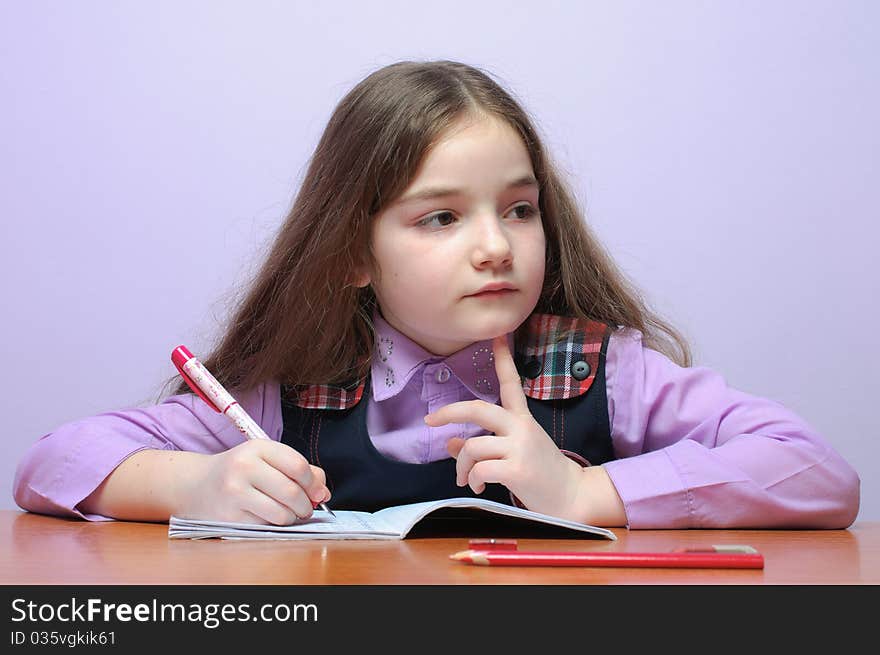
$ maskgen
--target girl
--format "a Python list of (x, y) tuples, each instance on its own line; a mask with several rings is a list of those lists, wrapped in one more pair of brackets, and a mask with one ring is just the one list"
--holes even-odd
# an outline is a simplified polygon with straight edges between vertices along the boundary
[(18, 505), (31, 511), (86, 518), (167, 521), (170, 515), (281, 524), (310, 515), (315, 504), (365, 510), (441, 497), (475, 494), (588, 524), (637, 528), (747, 527), (843, 528), (851, 524), (858, 511), (859, 480), (854, 470), (805, 422), (782, 406), (726, 387), (718, 373), (691, 367), (688, 346), (674, 329), (649, 312), (594, 239), (522, 108), (484, 73), (458, 62), (398, 63), (371, 73), (340, 102), (320, 140), (297, 198), (259, 275), (206, 365), (273, 439), (243, 442), (235, 427), (180, 384), (176, 393), (157, 406), (109, 413), (64, 425), (35, 444), (18, 467), (13, 491)]

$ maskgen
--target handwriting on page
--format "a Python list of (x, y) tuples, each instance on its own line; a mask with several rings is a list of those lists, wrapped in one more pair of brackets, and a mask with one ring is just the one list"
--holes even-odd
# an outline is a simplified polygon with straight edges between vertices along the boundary
[(309, 532), (331, 533), (344, 532), (371, 532), (375, 527), (369, 520), (369, 515), (365, 513), (349, 511), (338, 511), (335, 518), (327, 512), (316, 510), (311, 518), (294, 524), (308, 526)]

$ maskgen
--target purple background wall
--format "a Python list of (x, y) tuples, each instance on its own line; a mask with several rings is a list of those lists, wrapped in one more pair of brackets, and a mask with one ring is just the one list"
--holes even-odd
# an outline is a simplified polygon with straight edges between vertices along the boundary
[(569, 177), (597, 232), (654, 306), (683, 330), (694, 346), (697, 363), (718, 368), (733, 386), (782, 401), (809, 419), (852, 461), (862, 476), (862, 520), (880, 520), (878, 419), (880, 360), (874, 332), (879, 322), (878, 295), (880, 57), (880, 4), (869, 2), (757, 2), (579, 3), (448, 2), (427, 9), (409, 2), (332, 3), (106, 2), (3, 2), (0, 6), (0, 213), (2, 220), (3, 321), (0, 325), (4, 459), (0, 460), (0, 508), (12, 508), (11, 483), (15, 465), (29, 444), (61, 423), (112, 408), (152, 402), (171, 373), (170, 350), (180, 342), (205, 355), (236, 292), (248, 281), (289, 204), (324, 124), (341, 95), (371, 70), (399, 59), (453, 58), (488, 69), (524, 102)]

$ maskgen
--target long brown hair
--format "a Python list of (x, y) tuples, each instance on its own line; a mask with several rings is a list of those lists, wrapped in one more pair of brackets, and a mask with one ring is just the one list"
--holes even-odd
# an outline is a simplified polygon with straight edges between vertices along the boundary
[[(642, 331), (646, 343), (684, 366), (691, 365), (687, 341), (670, 325), (651, 312), (590, 231), (572, 195), (551, 162), (525, 110), (482, 70), (453, 61), (398, 62), (377, 70), (354, 87), (338, 104), (315, 150), (300, 189), (258, 275), (236, 309), (222, 339), (204, 363), (225, 386), (246, 390), (271, 379), (290, 385), (347, 383), (367, 376), (374, 338), (371, 316), (376, 300), (371, 288), (354, 286), (354, 271), (359, 267), (378, 270), (370, 246), (371, 218), (402, 194), (413, 180), (424, 157), (455, 123), (466, 116), (488, 116), (505, 121), (520, 134), (528, 150), (540, 191), (540, 209), (548, 244), (544, 290), (534, 311), (587, 318)], [(189, 391), (181, 381), (176, 393)]]

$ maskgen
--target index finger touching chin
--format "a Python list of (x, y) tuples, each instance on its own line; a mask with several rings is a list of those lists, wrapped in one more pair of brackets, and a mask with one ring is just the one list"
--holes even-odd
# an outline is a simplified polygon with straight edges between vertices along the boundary
[(493, 338), (493, 350), (496, 372), (499, 382), (501, 405), (506, 409), (519, 413), (528, 412), (528, 407), (520, 376), (509, 347), (506, 334)]

